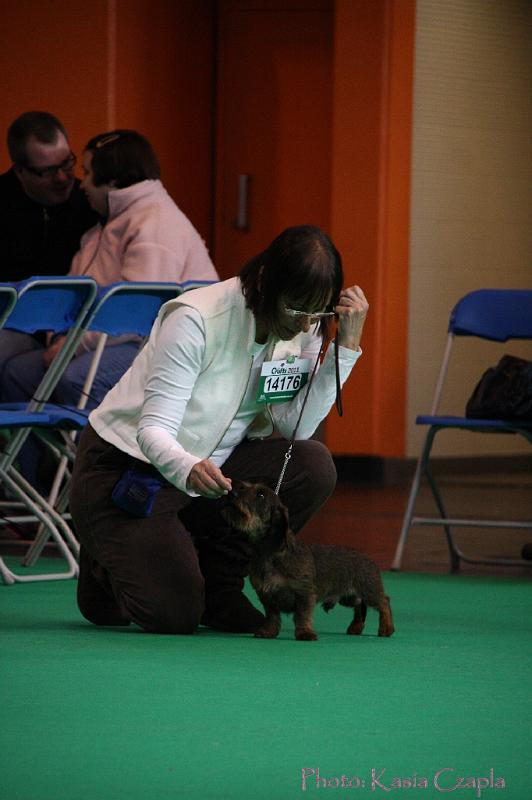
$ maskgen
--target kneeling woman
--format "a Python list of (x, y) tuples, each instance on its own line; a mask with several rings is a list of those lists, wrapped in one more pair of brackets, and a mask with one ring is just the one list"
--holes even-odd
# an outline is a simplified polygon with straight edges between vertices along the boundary
[(297, 532), (316, 513), (334, 489), (336, 474), (331, 455), (321, 443), (309, 439), (334, 402), (336, 392), (335, 345), (331, 342), (313, 380), (275, 400), (275, 384), (264, 386), (264, 376), (292, 355), (305, 376), (319, 359), (328, 320), (337, 315), (339, 376), (343, 384), (361, 352), (359, 345), (368, 305), (360, 286), (344, 289), (340, 255), (326, 234), (310, 225), (286, 229), (269, 247), (246, 265), (238, 277), (181, 295), (163, 306), (148, 341), (126, 374), (91, 414), (81, 438), (73, 476), (71, 510), (81, 549), (78, 603), (83, 616), (97, 625), (126, 625), (133, 622), (149, 632), (192, 633), (200, 623), (223, 631), (254, 632), (264, 619), (242, 592), (249, 556), (246, 542), (225, 524), (219, 512), (233, 480), (261, 481), (275, 488), (307, 391), (308, 395), (279, 495), (289, 510), (292, 529)]

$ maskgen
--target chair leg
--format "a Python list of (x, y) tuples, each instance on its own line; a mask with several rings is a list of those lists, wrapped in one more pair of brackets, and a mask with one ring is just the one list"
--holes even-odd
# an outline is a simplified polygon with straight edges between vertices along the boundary
[[(453, 536), (451, 526), (443, 524), (447, 542), (451, 564), (451, 572), (456, 574), (460, 569), (460, 562), (461, 554), (457, 547)], [(427, 461), (424, 471), (434, 499), (443, 520), (448, 518), (448, 517), (439, 488), (435, 478)]]
[[(422, 477), (426, 477), (442, 519), (447, 517), (443, 501), (436, 482), (429, 467), (429, 458), (435, 436), (438, 428), (430, 427), (427, 433), (421, 454), (417, 464), (403, 521), (400, 535), (391, 567), (392, 572), (401, 570), (402, 557), (414, 515), (414, 511), (421, 483)], [(450, 554), (452, 572), (458, 571), (460, 563), (460, 556), (455, 544), (450, 527), (444, 525)]]
[[(391, 567), (391, 571), (400, 571), (403, 554), (410, 528), (421, 480), (423, 456), (420, 456), (417, 463), (415, 472), (412, 483), (409, 497), (403, 520), (402, 526), (393, 561)], [(424, 446), (423, 454), (427, 446), (427, 439)]]
[(45, 528), (58, 547), (68, 566), (68, 570), (60, 573), (50, 573), (27, 575), (20, 575), (9, 569), (2, 558), (0, 558), (0, 574), (5, 583), (23, 582), (68, 579), (78, 576), (78, 566), (76, 560), (59, 531), (59, 527), (67, 539), (72, 539), (71, 543), (79, 546), (68, 526), (56, 511), (50, 507), (34, 488), (11, 467), (8, 472), (0, 469), (0, 478), (15, 496), (19, 497), (23, 503)]
[[(45, 527), (41, 525), (33, 542), (23, 559), (22, 564), (25, 566), (32, 566), (40, 556), (44, 547), (49, 539), (49, 532)], [(48, 502), (52, 507), (57, 508), (61, 485), (66, 469), (68, 460), (66, 456), (62, 456), (60, 460), (48, 498)]]

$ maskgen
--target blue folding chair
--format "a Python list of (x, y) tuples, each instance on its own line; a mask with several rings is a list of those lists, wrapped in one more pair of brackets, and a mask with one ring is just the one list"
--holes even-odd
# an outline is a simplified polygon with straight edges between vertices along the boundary
[(97, 299), (82, 330), (78, 335), (78, 341), (85, 332), (96, 332), (100, 334), (88, 374), (77, 407), (70, 407), (47, 403), (44, 407), (53, 425), (60, 429), (80, 430), (86, 423), (89, 414), (85, 409), (99, 364), (103, 350), (109, 336), (118, 336), (130, 334), (144, 338), (148, 336), (161, 307), (166, 302), (189, 290), (209, 285), (212, 281), (190, 281), (179, 284), (170, 282), (118, 282), (99, 290)]
[[(67, 513), (70, 477), (68, 473), (68, 466), (75, 457), (74, 434), (85, 426), (89, 413), (85, 408), (103, 350), (109, 336), (120, 336), (124, 334), (133, 334), (143, 338), (147, 337), (162, 305), (182, 293), (182, 286), (176, 283), (158, 282), (120, 282), (101, 289), (80, 336), (89, 330), (100, 334), (88, 374), (77, 407), (70, 407), (47, 403), (43, 409), (48, 417), (47, 426), (41, 426), (35, 431), (44, 441), (57, 449), (58, 443), (55, 437), (59, 432), (71, 431), (70, 435), (63, 435), (59, 464), (48, 500), (65, 519), (70, 519)], [(44, 528), (39, 532), (23, 560), (25, 566), (34, 565), (49, 537), (49, 532)], [(190, 282), (185, 283), (186, 288), (196, 288), (209, 282)]]
[[(16, 468), (16, 459), (31, 430), (49, 423), (48, 414), (42, 410), (54, 390), (73, 354), (79, 338), (79, 333), (96, 296), (97, 284), (89, 277), (36, 277), (16, 285), (17, 299), (4, 323), (4, 328), (32, 334), (38, 331), (47, 331), (66, 335), (64, 345), (53, 360), (36, 390), (33, 398), (25, 405), (10, 406), (5, 404), (0, 405), (0, 427), (9, 437), (0, 458), (0, 483), (15, 500), (16, 507), (22, 508), (44, 526), (67, 562), (67, 572), (26, 575), (18, 575), (8, 568), (4, 560), (0, 557), (0, 574), (5, 582), (45, 580), (69, 578), (77, 575), (77, 563), (67, 544), (75, 546), (75, 540), (63, 519), (23, 477)], [(21, 517), (3, 516), (2, 522), (12, 523)], [(0, 504), (2, 509), (15, 505), (11, 500)]]
[[(417, 465), (392, 566), (393, 570), (400, 570), (405, 546), (412, 525), (443, 526), (446, 536), (451, 562), (451, 571), (458, 571), (461, 561), (473, 564), (494, 564), (510, 566), (530, 566), (530, 562), (520, 559), (477, 557), (465, 554), (457, 544), (452, 531), (453, 527), (472, 528), (532, 529), (532, 520), (502, 520), (449, 516), (446, 510), (438, 483), (431, 468), (430, 461), (434, 439), (438, 433), (451, 430), (470, 431), (480, 434), (510, 434), (522, 436), (532, 444), (532, 422), (513, 421), (498, 419), (477, 419), (455, 416), (445, 416), (438, 413), (455, 337), (474, 337), (497, 342), (532, 339), (532, 290), (506, 290), (484, 289), (471, 292), (462, 298), (453, 309), (449, 321), (447, 343), (437, 382), (430, 415), (421, 415), (416, 418), (416, 424), (429, 427)], [(419, 489), (424, 478), (427, 482), (440, 515), (431, 517), (414, 515)]]

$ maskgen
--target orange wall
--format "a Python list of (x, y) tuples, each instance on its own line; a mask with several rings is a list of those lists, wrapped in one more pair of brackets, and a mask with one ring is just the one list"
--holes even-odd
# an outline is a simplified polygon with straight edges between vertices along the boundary
[[(217, 144), (215, 246), (216, 265), (223, 277), (235, 275), (248, 260), (263, 250), (274, 237), (288, 226), (310, 222), (328, 230), (330, 217), (332, 66), (334, 10), (332, 0), (225, 0), (219, 7), (218, 21)], [(249, 175), (250, 181), (247, 203), (247, 227), (238, 229), (234, 222), (237, 216), (238, 180), (240, 175)]]
[[(106, 26), (107, 0), (94, 0), (89, 4), (74, 0), (12, 0), (0, 4), (0, 134), (4, 142), (7, 128), (11, 121), (22, 112), (30, 110), (47, 110), (57, 115), (69, 130), (73, 148), (78, 155), (84, 143), (106, 124)], [(3, 171), (11, 165), (4, 144), (0, 148), (0, 167)]]
[[(38, 108), (52, 111), (65, 122), (77, 154), (89, 137), (112, 126), (138, 128), (152, 140), (161, 162), (165, 185), (208, 242), (212, 243), (214, 196), (214, 119), (216, 2), (210, 0), (79, 0), (10, 0), (0, 4), (0, 129), (4, 132), (11, 120), (24, 110)], [(330, 231), (344, 258), (346, 282), (363, 285), (372, 306), (363, 342), (365, 353), (344, 391), (344, 418), (338, 419), (334, 409), (326, 424), (327, 443), (335, 454), (404, 455), (410, 169), (412, 73), (415, 0), (336, 0), (331, 124)], [(5, 149), (0, 147), (0, 169), (10, 166)], [(314, 5), (308, 0), (290, 0), (303, 9)]]
[(117, 0), (116, 124), (138, 128), (152, 141), (161, 161), (163, 181), (180, 207), (187, 214), (204, 237), (210, 239), (214, 201), (212, 192), (213, 178), (213, 121), (214, 31), (214, 2), (207, 0)]
[[(0, 100), (0, 129), (4, 137), (8, 125), (18, 114), (30, 109), (49, 110), (63, 121), (69, 132), (73, 148), (78, 155), (90, 137), (112, 126), (137, 128), (152, 141), (161, 163), (163, 183), (204, 236), (210, 239), (212, 214), (212, 87), (214, 63), (214, 21), (212, 0), (94, 0), (90, 3), (78, 0), (10, 0), (0, 4)], [(3, 146), (0, 150), (0, 169), (8, 169), (10, 160)]]
[(346, 282), (362, 286), (371, 305), (363, 341), (364, 355), (344, 389), (344, 416), (340, 420), (333, 410), (327, 421), (326, 442), (335, 454), (370, 454), (384, 456), (403, 456), (405, 443), (406, 361), (411, 121), (412, 64), (415, 3), (409, 0), (336, 0), (336, 19), (333, 116), (333, 165), (331, 215), (331, 233), (343, 256)]

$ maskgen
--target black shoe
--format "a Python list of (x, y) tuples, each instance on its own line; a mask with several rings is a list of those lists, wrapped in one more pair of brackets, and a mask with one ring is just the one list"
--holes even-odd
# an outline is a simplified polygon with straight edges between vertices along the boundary
[(207, 607), (201, 619), (201, 625), (224, 632), (245, 633), (253, 633), (259, 629), (265, 620), (264, 615), (256, 609), (244, 594), (235, 589), (217, 593), (207, 597)]

